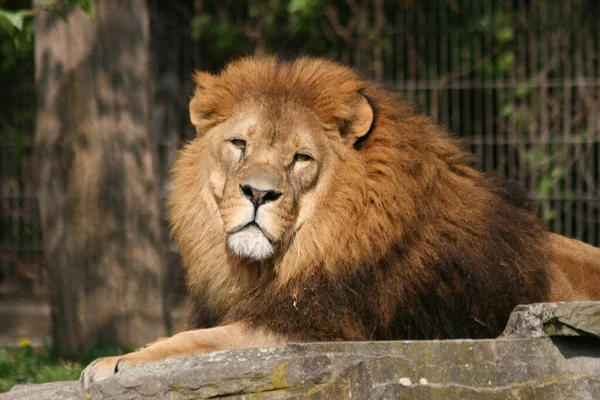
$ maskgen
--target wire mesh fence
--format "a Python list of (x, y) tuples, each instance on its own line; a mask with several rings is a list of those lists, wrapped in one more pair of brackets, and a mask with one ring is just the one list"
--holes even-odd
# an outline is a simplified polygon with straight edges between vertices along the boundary
[[(194, 68), (214, 70), (232, 58), (242, 54), (273, 51), (289, 55), (301, 53), (324, 55), (351, 65), (419, 104), (423, 110), (462, 138), (476, 155), (482, 169), (520, 181), (538, 205), (540, 216), (551, 230), (600, 246), (600, 23), (600, 4), (593, 0), (517, 0), (485, 1), (457, 0), (339, 1), (324, 6), (306, 31), (293, 37), (262, 32), (246, 1), (236, 9), (230, 2), (151, 1), (153, 93), (153, 129), (157, 140), (163, 193), (168, 194), (168, 171), (181, 144), (194, 134), (187, 117), (187, 104), (193, 89), (190, 77)], [(10, 128), (33, 132), (32, 119), (19, 125), (12, 120), (2, 126), (0, 175), (2, 180), (0, 216), (0, 296), (9, 294), (10, 282), (20, 278), (28, 284), (20, 293), (42, 293), (46, 282), (40, 266), (42, 261), (41, 235), (38, 222), (29, 142), (19, 143)], [(194, 35), (194, 20), (209, 13), (225, 18), (220, 9), (235, 8), (237, 12), (226, 14), (230, 25), (238, 28), (237, 47), (222, 50), (210, 36)], [(34, 111), (33, 93), (14, 95), (24, 110)]]

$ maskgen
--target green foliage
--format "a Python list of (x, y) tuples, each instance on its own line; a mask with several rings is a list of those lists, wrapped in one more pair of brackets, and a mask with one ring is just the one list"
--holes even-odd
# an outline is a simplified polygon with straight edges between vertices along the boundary
[(31, 57), (33, 50), (33, 43), (32, 39), (33, 31), (33, 26), (30, 20), (21, 21), (19, 25), (7, 25), (2, 23), (2, 15), (5, 15), (4, 10), (0, 10), (0, 73), (4, 71), (9, 71), (18, 66), (20, 60), (26, 57)]
[(218, 18), (207, 14), (204, 14), (193, 17), (191, 21), (191, 38), (196, 41), (206, 38), (212, 41), (217, 51), (225, 52), (235, 50), (239, 44), (242, 36), (239, 28), (232, 24), (227, 20)]
[(287, 9), (289, 15), (290, 23), (288, 27), (290, 34), (294, 35), (309, 28), (311, 20), (313, 20), (323, 5), (321, 0), (290, 0)]
[(19, 31), (23, 29), (24, 19), (26, 15), (26, 12), (22, 10), (13, 12), (5, 10), (0, 9), (0, 28), (9, 34), (12, 34), (15, 30)]
[[(536, 195), (538, 199), (546, 199), (551, 196), (553, 190), (560, 189), (567, 197), (573, 194), (563, 185), (568, 172), (565, 166), (567, 163), (568, 156), (565, 149), (554, 145), (538, 145), (525, 152), (525, 160), (530, 171), (535, 171), (539, 173), (539, 178), (536, 188)], [(557, 212), (549, 207), (547, 203), (543, 202), (542, 212), (540, 216), (544, 222), (549, 223), (557, 217)]]
[(18, 36), (20, 31), (28, 33), (28, 39), (31, 40), (33, 31), (25, 32), (25, 21), (30, 18), (41, 12), (50, 12), (65, 16), (64, 15), (65, 10), (71, 7), (78, 7), (86, 14), (93, 19), (95, 15), (95, 11), (94, 0), (48, 0), (40, 1), (41, 5), (35, 8), (28, 8), (12, 10), (0, 8), (0, 29), (12, 37)]
[(63, 380), (68, 380), (77, 379), (83, 369), (81, 364), (53, 358), (47, 354), (39, 353), (30, 346), (26, 346), (15, 350), (11, 350), (0, 348), (0, 392), (6, 392), (16, 384), (25, 383), (40, 383)]
[(288, 4), (287, 8), (290, 14), (300, 14), (308, 17), (312, 16), (315, 11), (320, 5), (320, 0), (290, 0)]
[[(17, 161), (21, 161), (31, 147), (33, 131), (34, 110), (32, 106), (34, 89), (33, 38), (33, 16), (43, 12), (49, 12), (64, 16), (67, 8), (78, 7), (91, 18), (95, 16), (94, 0), (45, 0), (33, 8), (31, 0), (12, 0), (4, 1), (0, 0), (0, 81), (2, 85), (3, 95), (0, 99), (0, 126), (0, 138), (12, 144), (13, 155)], [(31, 101), (23, 101), (29, 97)]]
[(214, 36), (215, 40), (215, 46), (217, 50), (224, 51), (232, 50), (236, 48), (241, 36), (241, 33), (238, 27), (237, 27), (226, 20), (217, 20), (216, 23), (212, 24), (212, 32)]
[(479, 25), (484, 28), (491, 29), (497, 41), (504, 43), (512, 41), (514, 37), (514, 23), (511, 15), (503, 11), (499, 11), (490, 15), (485, 15), (480, 18)]
[[(4, 1), (0, 0), (0, 82), (2, 82), (2, 96), (0, 96), (0, 140), (13, 144), (12, 149), (14, 160), (21, 161), (31, 143), (33, 134), (32, 130), (34, 118), (31, 102), (24, 99), (33, 98), (34, 84), (33, 75), (34, 71), (33, 54), (33, 19), (27, 17), (31, 2), (27, 0), (16, 0)], [(13, 177), (5, 175), (5, 180), (10, 181)]]
[(511, 51), (506, 51), (501, 54), (496, 58), (495, 67), (497, 74), (502, 74), (508, 71), (511, 66), (513, 65), (514, 61), (514, 53)]
[(132, 349), (93, 348), (86, 351), (74, 358), (61, 358), (51, 349), (36, 350), (27, 344), (17, 349), (0, 348), (0, 393), (9, 391), (15, 384), (32, 383), (40, 383), (78, 379), (85, 366), (98, 357), (122, 354)]
[(292, 40), (299, 35), (307, 33), (316, 24), (319, 13), (325, 3), (321, 0), (281, 0), (283, 1), (243, 2), (236, 3), (238, 7), (247, 7), (247, 16), (240, 20), (235, 18), (235, 14), (226, 10), (220, 2), (210, 1), (204, 2), (203, 9), (190, 20), (190, 38), (195, 41), (205, 40), (209, 47), (221, 57), (227, 58), (228, 54), (242, 53), (253, 50), (254, 41), (260, 41), (268, 44), (271, 50), (279, 43), (285, 43), (287, 48), (293, 48)]

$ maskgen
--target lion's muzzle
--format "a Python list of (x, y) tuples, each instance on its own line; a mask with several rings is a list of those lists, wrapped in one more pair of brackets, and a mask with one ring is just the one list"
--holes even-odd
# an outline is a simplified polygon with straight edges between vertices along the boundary
[(278, 207), (283, 196), (283, 192), (279, 190), (280, 178), (264, 168), (250, 168), (239, 182), (239, 198), (235, 212), (228, 212), (227, 215), (234, 218), (227, 218), (229, 225), (227, 245), (229, 249), (235, 254), (243, 258), (249, 258), (257, 260), (263, 260), (273, 255), (276, 241), (275, 234), (277, 230), (274, 225), (274, 208)]

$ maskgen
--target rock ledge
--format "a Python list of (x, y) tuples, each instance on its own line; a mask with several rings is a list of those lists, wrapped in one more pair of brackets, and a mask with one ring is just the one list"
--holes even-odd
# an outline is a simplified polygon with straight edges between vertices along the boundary
[(95, 384), (85, 393), (76, 382), (61, 382), (37, 385), (18, 385), (0, 399), (174, 399), (230, 398), (235, 399), (283, 399), (302, 398), (325, 399), (349, 398), (356, 399), (437, 398), (452, 399), (495, 399), (600, 398), (600, 302), (579, 303), (543, 303), (517, 307), (500, 339), (479, 340), (313, 343), (292, 345), (282, 349), (256, 349), (225, 351), (190, 357), (184, 357), (146, 364), (126, 370), (112, 378)]

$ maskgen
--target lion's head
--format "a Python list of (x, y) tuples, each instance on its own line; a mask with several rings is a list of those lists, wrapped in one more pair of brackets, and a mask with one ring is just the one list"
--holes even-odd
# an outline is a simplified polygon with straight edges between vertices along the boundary
[[(190, 105), (191, 120), (197, 131), (197, 138), (182, 151), (174, 171), (171, 213), (175, 235), (183, 245), (184, 257), (193, 257), (195, 261), (209, 253), (214, 258), (217, 248), (223, 252), (217, 257), (230, 263), (274, 260), (278, 264), (292, 261), (285, 254), (293, 251), (303, 257), (332, 251), (321, 247), (326, 235), (338, 235), (351, 222), (352, 210), (363, 207), (366, 200), (364, 182), (365, 167), (356, 150), (362, 141), (369, 133), (374, 119), (373, 108), (362, 91), (367, 84), (353, 70), (325, 60), (307, 58), (288, 63), (272, 58), (250, 58), (231, 64), (218, 75), (199, 72), (194, 77), (198, 86)], [(312, 228), (303, 226), (311, 219), (317, 222)], [(323, 227), (323, 220), (328, 220), (327, 228)], [(302, 236), (303, 229), (310, 232)], [(354, 198), (361, 193), (363, 198)]]
[[(309, 217), (318, 199), (325, 200), (325, 182), (331, 179), (335, 166), (356, 141), (368, 132), (373, 118), (372, 110), (365, 97), (356, 92), (344, 99), (348, 105), (350, 114), (333, 119), (322, 119), (294, 93), (266, 87), (260, 89), (267, 93), (254, 92), (249, 88), (238, 96), (230, 109), (217, 115), (211, 109), (217, 100), (210, 95), (221, 79), (228, 80), (227, 71), (222, 78), (198, 74), (196, 79), (200, 89), (190, 106), (192, 119), (208, 149), (204, 161), (210, 168), (207, 183), (214, 202), (219, 211), (229, 251), (241, 258), (260, 261), (276, 256), (292, 242), (293, 236)], [(344, 136), (340, 135), (340, 124), (345, 124)]]

